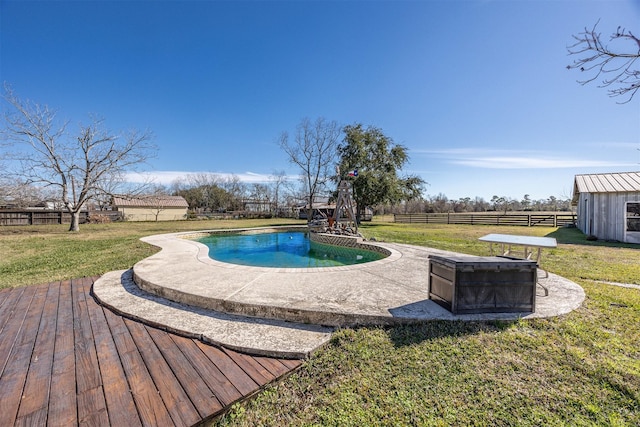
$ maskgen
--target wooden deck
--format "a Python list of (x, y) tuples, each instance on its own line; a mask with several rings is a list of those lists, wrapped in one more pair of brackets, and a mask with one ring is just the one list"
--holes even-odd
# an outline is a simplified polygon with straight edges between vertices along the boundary
[(0, 290), (0, 426), (22, 425), (35, 426), (45, 425), (58, 426), (86, 425), (113, 426), (190, 426), (212, 418), (221, 413), (230, 405), (254, 393), (267, 384), (299, 367), (302, 361), (252, 356), (205, 344), (200, 341), (179, 336), (121, 317), (98, 305), (89, 294), (94, 277), (41, 285)]

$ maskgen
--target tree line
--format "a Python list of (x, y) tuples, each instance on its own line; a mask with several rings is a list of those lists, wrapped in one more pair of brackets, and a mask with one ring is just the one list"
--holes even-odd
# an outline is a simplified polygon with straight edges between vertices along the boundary
[(104, 128), (102, 119), (95, 119), (86, 126), (79, 126), (74, 133), (68, 132), (69, 123), (56, 121), (56, 112), (47, 107), (18, 99), (8, 88), (4, 98), (12, 108), (5, 116), (4, 145), (19, 148), (4, 155), (18, 166), (13, 169), (6, 168), (4, 179), (0, 183), (0, 199), (9, 200), (16, 206), (36, 206), (50, 201), (72, 214), (71, 231), (79, 230), (79, 212), (89, 204), (101, 209), (108, 208), (111, 197), (124, 195), (128, 197), (172, 195), (185, 197), (192, 215), (205, 215), (223, 212), (249, 211), (272, 216), (292, 216), (305, 209), (309, 220), (314, 219), (314, 206), (320, 201), (331, 203), (336, 198), (338, 183), (346, 180), (351, 188), (359, 220), (367, 207), (378, 211), (431, 212), (461, 212), (495, 210), (559, 210), (568, 208), (568, 204), (553, 197), (544, 201), (532, 201), (527, 194), (521, 201), (495, 196), (489, 203), (478, 197), (449, 200), (442, 194), (424, 197), (425, 182), (416, 175), (401, 175), (402, 168), (409, 160), (407, 148), (396, 143), (379, 128), (358, 123), (342, 126), (321, 117), (314, 120), (303, 118), (291, 136), (284, 131), (277, 141), (292, 164), (298, 166), (300, 174), (292, 178), (283, 171), (274, 171), (266, 183), (244, 183), (236, 176), (211, 173), (189, 174), (166, 186), (150, 183), (133, 187), (124, 179), (125, 171), (134, 170), (156, 154), (149, 132), (111, 133)]
[(301, 209), (306, 211), (306, 218), (311, 222), (314, 218), (314, 209), (319, 203), (336, 202), (338, 184), (346, 180), (351, 189), (357, 210), (356, 215), (358, 221), (366, 209), (382, 204), (395, 205), (421, 199), (425, 183), (419, 176), (399, 174), (409, 158), (406, 147), (397, 144), (379, 128), (358, 124), (341, 126), (336, 122), (320, 117), (314, 120), (307, 118), (302, 119), (291, 136), (286, 131), (281, 134), (278, 143), (291, 162), (299, 168), (300, 174), (291, 180), (282, 170), (271, 175), (268, 183), (244, 184), (234, 176), (224, 177), (214, 174), (203, 174), (191, 175), (172, 184), (171, 193), (185, 198), (192, 210), (199, 214), (246, 210), (278, 216), (291, 216)]
[(377, 205), (374, 210), (375, 214), (395, 213), (450, 213), (499, 212), (525, 211), (538, 212), (544, 211), (563, 212), (572, 211), (570, 198), (558, 198), (554, 196), (544, 199), (533, 200), (527, 193), (520, 200), (504, 196), (495, 195), (488, 201), (481, 197), (467, 197), (456, 199), (450, 199), (445, 195), (440, 193), (436, 195), (428, 195), (423, 198), (393, 206), (389, 205)]
[(359, 220), (367, 207), (380, 212), (392, 211), (417, 212), (460, 212), (498, 210), (567, 210), (568, 203), (552, 197), (544, 201), (532, 201), (527, 194), (521, 201), (495, 196), (489, 203), (478, 197), (450, 200), (442, 193), (434, 197), (424, 196), (425, 182), (416, 175), (401, 175), (402, 168), (409, 160), (407, 148), (396, 143), (379, 128), (358, 123), (342, 126), (321, 117), (314, 120), (303, 118), (290, 138), (289, 132), (283, 132), (278, 139), (280, 147), (301, 173), (295, 177), (288, 177), (284, 171), (274, 171), (266, 183), (244, 183), (236, 176), (211, 173), (189, 174), (166, 186), (150, 183), (133, 187), (124, 180), (125, 172), (141, 165), (155, 154), (150, 132), (134, 132), (115, 134), (104, 130), (102, 119), (95, 119), (88, 125), (78, 127), (75, 134), (67, 132), (68, 122), (56, 122), (56, 112), (37, 104), (21, 101), (8, 89), (4, 99), (14, 108), (5, 115), (4, 145), (19, 147), (5, 156), (18, 166), (14, 170), (6, 169), (4, 178), (0, 183), (0, 200), (10, 200), (14, 206), (34, 206), (52, 201), (56, 207), (66, 209), (72, 216), (70, 231), (79, 230), (79, 212), (89, 204), (101, 209), (107, 208), (112, 197), (125, 195), (129, 197), (173, 195), (185, 197), (192, 215), (207, 215), (223, 212), (250, 211), (272, 216), (294, 216), (301, 209), (306, 210), (308, 220), (314, 219), (314, 205), (321, 201), (330, 203), (336, 199), (338, 183), (346, 180), (351, 188)]

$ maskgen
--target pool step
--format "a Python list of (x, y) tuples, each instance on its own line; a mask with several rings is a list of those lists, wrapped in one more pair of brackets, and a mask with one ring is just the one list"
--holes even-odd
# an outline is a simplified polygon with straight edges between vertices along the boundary
[(132, 270), (119, 270), (104, 274), (93, 284), (93, 296), (103, 305), (117, 313), (155, 327), (200, 339), (206, 342), (253, 354), (276, 357), (305, 358), (331, 338), (332, 328), (278, 320), (264, 319), (224, 313), (178, 303), (143, 291), (134, 283)]

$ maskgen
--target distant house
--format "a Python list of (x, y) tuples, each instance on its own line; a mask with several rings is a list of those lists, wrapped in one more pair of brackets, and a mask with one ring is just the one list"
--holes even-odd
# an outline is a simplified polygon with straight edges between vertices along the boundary
[(121, 213), (124, 220), (131, 221), (160, 221), (181, 220), (186, 219), (187, 215), (188, 204), (184, 198), (180, 196), (153, 196), (127, 197), (113, 197), (112, 204), (112, 209)]
[(575, 175), (572, 205), (577, 206), (577, 227), (586, 234), (604, 240), (611, 240), (632, 243), (640, 243), (640, 172), (630, 172), (626, 173), (611, 173)]
[(243, 201), (244, 211), (249, 212), (268, 213), (272, 212), (273, 204), (269, 200), (265, 199), (245, 199)]

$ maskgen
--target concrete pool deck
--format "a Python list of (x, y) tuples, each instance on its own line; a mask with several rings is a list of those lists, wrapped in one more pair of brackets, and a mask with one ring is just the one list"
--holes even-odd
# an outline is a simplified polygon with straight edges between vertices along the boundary
[(160, 247), (161, 251), (139, 262), (130, 270), (107, 273), (95, 282), (93, 292), (98, 301), (123, 315), (237, 350), (273, 356), (304, 357), (329, 340), (334, 328), (362, 325), (390, 325), (435, 320), (460, 320), (467, 321), (532, 319), (563, 315), (579, 307), (585, 297), (583, 289), (573, 282), (553, 274), (540, 280), (549, 290), (548, 296), (538, 287), (535, 313), (494, 313), (455, 315), (427, 298), (428, 255), (462, 255), (456, 253), (409, 245), (381, 242), (365, 242), (383, 247), (391, 252), (391, 256), (381, 260), (352, 266), (299, 269), (252, 267), (223, 263), (209, 258), (206, 245), (184, 238), (197, 233), (175, 233), (145, 237), (144, 242)]

